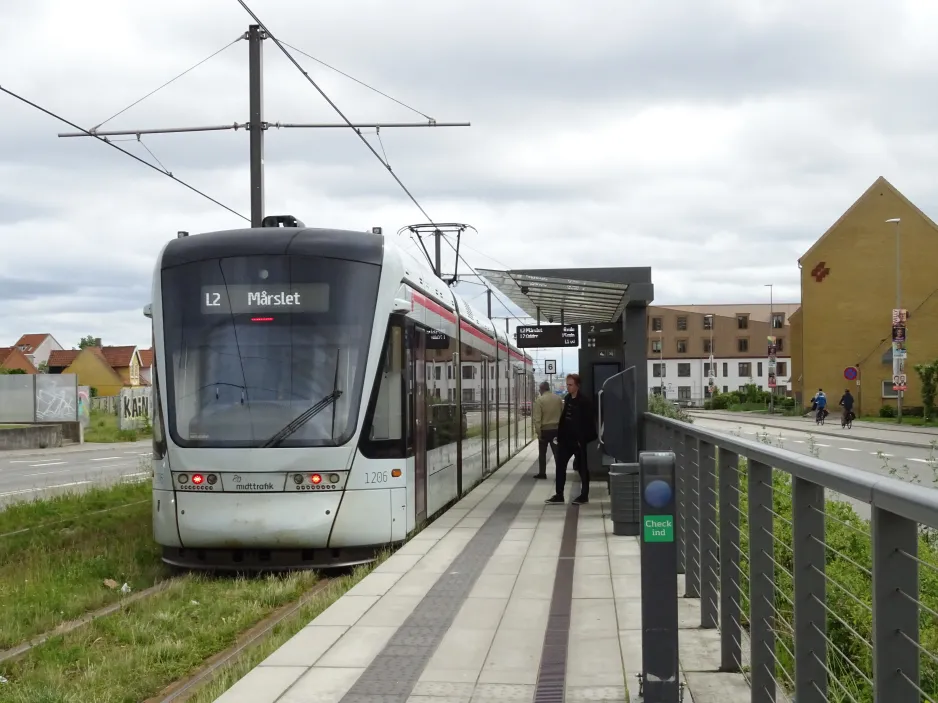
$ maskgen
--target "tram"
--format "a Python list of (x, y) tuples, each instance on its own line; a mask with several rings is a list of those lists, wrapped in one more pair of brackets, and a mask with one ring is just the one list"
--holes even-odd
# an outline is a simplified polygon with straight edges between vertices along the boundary
[(474, 310), (425, 264), (379, 233), (307, 228), (292, 217), (270, 217), (261, 228), (209, 232), (191, 236), (181, 233), (162, 248), (154, 270), (151, 301), (144, 313), (151, 318), (154, 350), (153, 529), (165, 562), (181, 568), (223, 570), (322, 568), (367, 563), (385, 546), (403, 541), (411, 532), (518, 452), (532, 437), (530, 418), (522, 412), (534, 398), (533, 363), (492, 321)]

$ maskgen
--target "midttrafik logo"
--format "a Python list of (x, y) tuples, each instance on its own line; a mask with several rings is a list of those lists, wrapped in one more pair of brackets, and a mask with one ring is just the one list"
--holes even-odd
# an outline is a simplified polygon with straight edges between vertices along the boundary
[(244, 483), (236, 484), (236, 490), (247, 491), (270, 491), (274, 490), (274, 486), (272, 482), (265, 482), (263, 483)]

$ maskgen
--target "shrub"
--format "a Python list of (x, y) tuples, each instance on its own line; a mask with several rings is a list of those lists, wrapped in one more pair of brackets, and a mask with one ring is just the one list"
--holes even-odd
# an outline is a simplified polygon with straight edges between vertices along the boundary
[(713, 410), (725, 410), (729, 408), (731, 404), (729, 394), (717, 393), (710, 401)]
[(883, 418), (896, 418), (897, 414), (896, 408), (890, 405), (882, 405), (879, 411), (879, 416)]
[(914, 368), (921, 381), (922, 387), (921, 391), (924, 405), (924, 409), (923, 416), (927, 419), (931, 418), (935, 412), (935, 407), (936, 393), (938, 393), (938, 359), (927, 364), (918, 364)]
[(671, 401), (658, 395), (650, 394), (648, 401), (648, 411), (655, 414), (684, 422), (691, 423), (693, 421), (689, 414), (682, 408)]

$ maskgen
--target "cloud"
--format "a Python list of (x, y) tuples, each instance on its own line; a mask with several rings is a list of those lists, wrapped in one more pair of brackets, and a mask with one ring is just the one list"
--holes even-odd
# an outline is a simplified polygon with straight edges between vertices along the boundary
[[(877, 177), (883, 174), (928, 213), (938, 214), (932, 176), (938, 164), (938, 132), (933, 124), (938, 47), (929, 37), (938, 9), (913, 0), (762, 3), (721, 0), (515, 3), (411, 0), (313, 5), (297, 0), (252, 3), (277, 36), (441, 121), (472, 121), (470, 128), (385, 129), (365, 136), (434, 220), (472, 223), (460, 246), (465, 258), (479, 267), (653, 266), (657, 303), (749, 302), (766, 299), (765, 283), (773, 283), (776, 300), (798, 300), (797, 259)], [(150, 326), (139, 310), (149, 299), (154, 259), (164, 243), (182, 229), (193, 233), (242, 226), (242, 221), (167, 178), (88, 138), (59, 139), (70, 127), (0, 94), (0, 298), (0, 345), (26, 332), (52, 331), (67, 346), (89, 333), (115, 343), (149, 344)], [(36, 0), (0, 8), (0, 83), (85, 127), (95, 126), (244, 33), (250, 20), (233, 0), (147, 4), (100, 0), (94, 10), (62, 0)], [(425, 219), (371, 152), (348, 129), (294, 130), (271, 128), (265, 135), (266, 211), (295, 214), (309, 225), (363, 229), (381, 225), (387, 234)], [(242, 40), (104, 125), (112, 129), (231, 124), (248, 120), (247, 44)], [(242, 130), (133, 137), (115, 144), (177, 176), (244, 214), (249, 210), (248, 135)], [(337, 115), (269, 40), (265, 54), (265, 119), (276, 122), (340, 122)], [(425, 118), (299, 54), (297, 59), (352, 121), (420, 121)], [(458, 290), (484, 311), (484, 289), (467, 281)], [(457, 264), (446, 246), (443, 266), (450, 272)], [(423, 256), (406, 237), (401, 244)], [(496, 299), (492, 314), (506, 315)]]

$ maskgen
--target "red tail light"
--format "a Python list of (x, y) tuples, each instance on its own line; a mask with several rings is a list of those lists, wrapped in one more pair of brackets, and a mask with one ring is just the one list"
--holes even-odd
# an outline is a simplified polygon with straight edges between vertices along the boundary
[(316, 485), (320, 484), (322, 480), (322, 476), (319, 474), (312, 474), (310, 477), (311, 482), (315, 485)]
[(274, 321), (274, 317), (254, 317), (250, 318), (251, 322), (270, 322)]
[(197, 485), (203, 484), (204, 480), (204, 476), (201, 474), (193, 474), (191, 478), (192, 482)]

